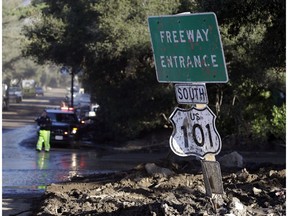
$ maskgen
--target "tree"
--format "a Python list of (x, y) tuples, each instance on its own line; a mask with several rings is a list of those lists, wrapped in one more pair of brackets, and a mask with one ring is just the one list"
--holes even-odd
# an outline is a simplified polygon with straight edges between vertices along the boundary
[(147, 18), (151, 15), (175, 14), (186, 11), (197, 12), (214, 11), (218, 18), (230, 80), (228, 84), (222, 84), (208, 85), (209, 100), (211, 108), (216, 111), (218, 124), (224, 135), (235, 134), (241, 135), (251, 133), (255, 125), (255, 118), (261, 120), (262, 116), (273, 118), (269, 113), (272, 109), (273, 103), (269, 104), (273, 98), (269, 95), (276, 86), (285, 86), (284, 74), (285, 70), (285, 32), (285, 2), (278, 0), (267, 2), (246, 0), (242, 2), (227, 0), (217, 2), (210, 0), (201, 1), (183, 0), (176, 1), (170, 0), (159, 1), (155, 0), (145, 1), (122, 0), (116, 1), (110, 0), (90, 1), (80, 0), (76, 2), (51, 0), (35, 2), (41, 13), (33, 19), (32, 25), (26, 27), (24, 33), (28, 41), (24, 54), (28, 56), (33, 56), (40, 63), (49, 61), (61, 65), (71, 66), (73, 73), (79, 68), (84, 68), (84, 73), (81, 79), (85, 88), (91, 92), (94, 100), (101, 105), (101, 109), (97, 116), (102, 125), (96, 132), (98, 136), (106, 139), (133, 138), (140, 135), (144, 131), (167, 125), (167, 119), (176, 103), (172, 84), (159, 84), (156, 80), (154, 63), (148, 31)]
[(25, 59), (21, 56), (21, 50), (20, 52), (21, 43), (20, 43), (23, 38), (20, 33), (24, 22), (23, 20), (19, 21), (21, 18), (21, 14), (27, 9), (22, 5), (22, 1), (18, 0), (14, 0), (10, 1), (4, 1), (2, 5), (2, 39), (2, 78), (3, 82), (9, 84), (11, 80), (16, 79), (21, 80), (24, 76), (23, 72), (30, 71), (34, 75), (37, 70), (37, 66), (30, 61)]
[[(19, 83), (23, 79), (33, 79), (40, 85), (46, 86), (50, 79), (41, 79), (44, 68), (51, 68), (51, 65), (40, 65), (33, 62), (30, 58), (26, 58), (22, 55), (21, 51), (22, 47), (22, 43), (25, 37), (21, 33), (22, 27), (30, 22), (30, 17), (38, 12), (38, 9), (34, 8), (32, 9), (26, 1), (18, 0), (13, 0), (9, 1), (3, 1), (2, 6), (2, 20), (3, 18), (2, 27), (2, 83), (10, 84), (11, 80), (19, 79)], [(56, 78), (59, 84), (59, 75), (54, 68), (49, 71), (49, 76)]]
[[(84, 0), (75, 2), (65, 1), (41, 1), (43, 5), (39, 17), (33, 21), (33, 25), (27, 26), (24, 33), (29, 42), (24, 53), (27, 56), (33, 56), (40, 64), (47, 61), (70, 66), (74, 68), (81, 65), (86, 69), (82, 78), (84, 83), (97, 100), (101, 107), (101, 111), (98, 115), (103, 120), (103, 128), (107, 129), (109, 136), (113, 134), (117, 137), (133, 137), (141, 131), (156, 124), (149, 121), (159, 115), (157, 109), (158, 107), (163, 112), (162, 108), (173, 102), (173, 97), (162, 97), (161, 88), (171, 95), (171, 86), (158, 87), (156, 80), (147, 26), (147, 15), (175, 13), (178, 5), (178, 1), (167, 0), (160, 2), (155, 0), (147, 2), (127, 0), (116, 1), (102, 1), (88, 2)], [(131, 106), (127, 105), (136, 102)]]
[(99, 30), (99, 34), (104, 36), (96, 43), (95, 52), (99, 55), (92, 65), (97, 71), (90, 71), (88, 80), (94, 80), (93, 85), (96, 98), (102, 108), (99, 113), (99, 118), (103, 119), (105, 131), (107, 132), (107, 137), (120, 139), (134, 138), (145, 131), (151, 130), (168, 123), (167, 118), (163, 117), (170, 113), (175, 103), (173, 94), (174, 90), (172, 85), (159, 85), (156, 80), (155, 70), (152, 55), (148, 29), (147, 19), (149, 15), (156, 15), (176, 13), (179, 3), (176, 1), (167, 0), (162, 2), (154, 1), (145, 2), (139, 1), (122, 0), (116, 4), (112, 1), (99, 2), (96, 7), (100, 14), (98, 22), (102, 24)]
[[(33, 18), (31, 18), (31, 24), (24, 27), (23, 32), (27, 40), (25, 48), (23, 51), (23, 55), (33, 57), (36, 62), (40, 64), (49, 63), (65, 66), (70, 68), (71, 78), (71, 95), (73, 95), (73, 85), (74, 75), (76, 74), (85, 67), (85, 59), (87, 52), (86, 45), (94, 41), (94, 36), (90, 30), (94, 24), (97, 15), (92, 8), (92, 4), (84, 0), (75, 2), (67, 1), (57, 1), (35, 1), (33, 4), (36, 8), (37, 13), (35, 13)], [(71, 102), (73, 107), (73, 97), (71, 97), (72, 101)]]
[[(219, 87), (225, 96), (222, 102), (222, 111), (219, 115), (222, 130), (229, 134), (234, 133), (238, 135), (254, 137), (260, 136), (265, 139), (267, 134), (273, 131), (273, 126), (269, 123), (272, 118), (273, 108), (275, 104), (275, 93), (278, 100), (283, 101), (276, 106), (282, 106), (285, 98), (280, 95), (285, 91), (285, 51), (286, 47), (285, 40), (286, 36), (285, 31), (285, 1), (279, 0), (265, 2), (260, 0), (252, 1), (248, 0), (237, 2), (230, 0), (226, 0), (218, 2), (208, 0), (204, 1), (198, 1), (199, 11), (214, 11), (217, 15), (223, 41), (226, 60), (228, 64), (228, 68), (230, 80), (229, 85)], [(267, 123), (261, 119), (268, 119)], [(217, 97), (215, 98), (217, 104)]]

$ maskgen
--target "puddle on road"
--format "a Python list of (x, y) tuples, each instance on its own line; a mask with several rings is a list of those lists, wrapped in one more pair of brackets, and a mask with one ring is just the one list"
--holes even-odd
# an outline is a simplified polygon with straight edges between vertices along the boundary
[(41, 194), (45, 192), (47, 186), (53, 183), (55, 184), (63, 182), (69, 182), (74, 177), (79, 177), (91, 175), (95, 174), (108, 173), (114, 172), (109, 170), (99, 171), (95, 172), (95, 170), (87, 170), (79, 172), (78, 171), (56, 170), (58, 171), (52, 170), (48, 170), (36, 171), (23, 170), (21, 171), (3, 171), (2, 188), (2, 193), (6, 195), (13, 194)]
[[(35, 135), (35, 127), (32, 125), (23, 127), (3, 133), (2, 148), (2, 190), (3, 194), (31, 193), (43, 193), (47, 185), (54, 183), (69, 182), (72, 177), (77, 177), (86, 176), (94, 174), (109, 173), (117, 171), (130, 169), (139, 163), (137, 159), (144, 157), (137, 154), (128, 156), (125, 153), (117, 155), (113, 154), (104, 154), (100, 150), (86, 149), (82, 149), (52, 148), (49, 153), (43, 151), (39, 153), (35, 151), (36, 142), (30, 139)], [(23, 145), (22, 146), (23, 140), (29, 140)]]
[(18, 194), (39, 194), (39, 195), (44, 193), (46, 189), (46, 186), (4, 186), (2, 188), (2, 192), (3, 196), (6, 196)]

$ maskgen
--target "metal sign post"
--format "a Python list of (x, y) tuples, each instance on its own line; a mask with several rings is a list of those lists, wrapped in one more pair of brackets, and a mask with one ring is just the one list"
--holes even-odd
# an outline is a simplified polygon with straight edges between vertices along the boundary
[(203, 160), (201, 161), (201, 165), (202, 167), (204, 180), (206, 188), (206, 194), (210, 197), (212, 197), (213, 194), (223, 194), (224, 190), (223, 189), (223, 185), (221, 175), (220, 165), (219, 162), (215, 161)]

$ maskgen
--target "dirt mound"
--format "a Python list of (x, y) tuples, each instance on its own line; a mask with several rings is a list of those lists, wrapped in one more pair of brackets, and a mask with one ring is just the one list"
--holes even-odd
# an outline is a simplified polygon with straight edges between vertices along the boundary
[(189, 162), (173, 163), (163, 162), (158, 164), (143, 164), (130, 171), (105, 174), (101, 174), (75, 178), (70, 182), (59, 184), (53, 184), (47, 187), (46, 193), (42, 198), (42, 202), (40, 206), (34, 214), (39, 215), (121, 215), (190, 215), (284, 215), (286, 214), (285, 166), (261, 166), (230, 171), (228, 170), (222, 171), (223, 185), (225, 193), (221, 196), (206, 197), (205, 188), (201, 167), (195, 162)]

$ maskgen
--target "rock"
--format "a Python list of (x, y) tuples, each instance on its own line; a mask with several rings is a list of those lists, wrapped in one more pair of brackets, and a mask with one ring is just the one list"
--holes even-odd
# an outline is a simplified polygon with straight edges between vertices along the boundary
[(270, 170), (269, 173), (269, 177), (274, 176), (272, 175), (277, 174), (277, 171), (275, 170)]
[(247, 214), (247, 207), (243, 204), (242, 204), (238, 198), (234, 197), (233, 196), (232, 201), (230, 204), (230, 205), (231, 210), (230, 215), (231, 213), (238, 216), (246, 216)]
[(164, 215), (169, 216), (171, 216), (180, 215), (178, 211), (171, 206), (170, 207), (167, 203), (163, 203), (165, 204), (162, 204), (162, 208), (164, 213)]
[(147, 163), (145, 166), (145, 168), (148, 174), (153, 175), (151, 176), (167, 177), (174, 175), (175, 173), (169, 169), (160, 167), (153, 163)]
[(227, 154), (218, 159), (219, 162), (221, 166), (229, 168), (234, 168), (232, 167), (237, 168), (235, 167), (239, 168), (242, 168), (243, 166), (243, 157), (237, 152), (235, 151), (229, 154)]
[(249, 173), (246, 168), (243, 169), (235, 174), (237, 174), (237, 180), (244, 182), (246, 182), (249, 177), (250, 174)]
[(285, 169), (283, 170), (278, 171), (274, 170), (270, 170), (269, 173), (269, 177), (273, 177), (284, 178), (286, 177), (286, 170)]
[(262, 191), (262, 190), (255, 187), (253, 187), (253, 193), (256, 195), (261, 193)]

